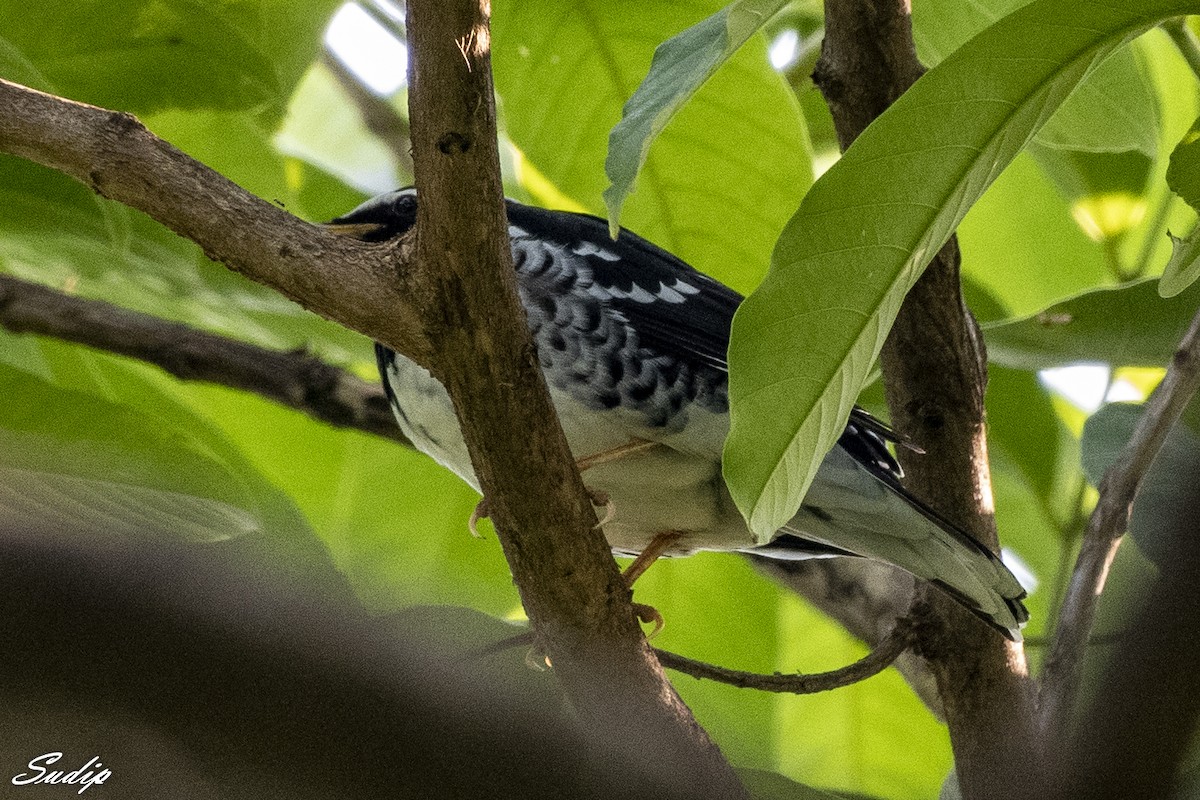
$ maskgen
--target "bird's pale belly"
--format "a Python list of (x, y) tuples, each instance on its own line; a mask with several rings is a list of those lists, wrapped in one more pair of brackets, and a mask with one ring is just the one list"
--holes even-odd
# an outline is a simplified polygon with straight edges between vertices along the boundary
[[(719, 459), (707, 454), (694, 454), (661, 444), (593, 467), (583, 473), (584, 484), (609, 496), (616, 514), (603, 528), (609, 544), (619, 553), (637, 554), (660, 532), (678, 532), (684, 535), (666, 555), (686, 555), (699, 550), (731, 550), (754, 545), (753, 539), (733, 504), (721, 475)], [(423, 369), (399, 356), (391, 372), (394, 386), (406, 386), (401, 409), (396, 413), (402, 429), (417, 447), (479, 490), (459, 428), (444, 388)], [(636, 419), (619, 410), (597, 412), (564, 393), (551, 390), (571, 451), (577, 460), (605, 452), (655, 433), (639, 425)]]
[[(616, 552), (636, 555), (660, 532), (677, 532), (683, 535), (666, 556), (686, 555), (699, 550), (734, 550), (755, 544), (724, 483), (719, 459), (706, 454), (694, 454), (662, 444), (587, 469), (581, 476), (588, 487), (608, 494), (616, 513), (604, 528), (606, 539)], [(657, 432), (641, 427), (633, 417), (617, 410), (587, 414), (576, 400), (552, 391), (563, 428), (575, 458), (581, 459), (617, 448), (639, 439), (651, 439)], [(598, 420), (607, 420), (607, 425), (597, 425)]]

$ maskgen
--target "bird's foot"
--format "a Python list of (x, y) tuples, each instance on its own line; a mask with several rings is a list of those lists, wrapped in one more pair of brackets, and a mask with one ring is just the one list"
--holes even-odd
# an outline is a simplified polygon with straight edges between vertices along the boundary
[(616, 515), (616, 507), (608, 493), (585, 486), (586, 489), (591, 499), (593, 506), (604, 509), (604, 513), (594, 527), (601, 528), (613, 520)]
[[(616, 512), (615, 506), (607, 492), (585, 487), (594, 506), (604, 508), (604, 513), (595, 527), (600, 528), (614, 519)], [(489, 505), (486, 496), (477, 503), (468, 520), (468, 528), (473, 538), (483, 538), (477, 529), (478, 522), (482, 519), (489, 517)]]
[(665, 625), (665, 620), (659, 611), (651, 605), (639, 603), (632, 603), (632, 605), (635, 615), (640, 622), (654, 625), (653, 630), (646, 634), (646, 638), (653, 638), (662, 630)]
[(477, 525), (480, 519), (489, 518), (489, 506), (487, 498), (485, 496), (477, 503), (470, 516), (468, 522), (468, 528), (472, 536), (477, 539), (481, 539), (484, 537), (477, 531)]
[[(660, 557), (685, 535), (677, 531), (669, 531), (657, 534), (627, 568), (623, 571), (622, 576), (627, 586), (632, 589), (634, 582)], [(636, 602), (632, 604), (636, 616), (641, 622), (653, 624), (654, 628), (647, 636), (651, 638), (658, 634), (665, 625), (664, 619), (659, 611), (653, 606)]]

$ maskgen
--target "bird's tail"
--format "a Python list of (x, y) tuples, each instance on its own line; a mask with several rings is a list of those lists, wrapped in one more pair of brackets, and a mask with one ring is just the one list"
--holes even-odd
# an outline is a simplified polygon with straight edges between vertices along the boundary
[(787, 559), (787, 541), (791, 537), (809, 540), (852, 554), (888, 562), (934, 584), (1012, 641), (1021, 641), (1020, 626), (1030, 618), (1022, 601), (1026, 592), (1015, 577), (994, 553), (911, 495), (898, 482), (881, 479), (843, 451), (835, 449), (825, 461), (799, 512), (782, 530), (783, 535), (762, 551), (763, 555)]

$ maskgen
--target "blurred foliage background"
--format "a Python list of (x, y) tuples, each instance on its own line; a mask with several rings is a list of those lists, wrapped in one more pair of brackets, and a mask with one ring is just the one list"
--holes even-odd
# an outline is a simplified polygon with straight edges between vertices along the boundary
[[(1166, 231), (1186, 232), (1191, 213), (1163, 182), (1169, 154), (1200, 112), (1194, 77), (1166, 34), (1153, 30), (1106, 62), (970, 212), (960, 230), (968, 301), (986, 328), (991, 359), (988, 408), (997, 518), (1006, 556), (1030, 591), (1030, 650), (1036, 663), (1061, 597), (1103, 460), (1127, 437), (1136, 409), (1103, 406), (1109, 400), (1140, 401), (1153, 388), (1200, 296), (1195, 286), (1167, 302), (1152, 283), (1170, 256)], [(7, 514), (115, 521), (132, 536), (184, 537), (202, 547), (229, 537), (257, 537), (268, 554), (308, 575), (335, 568), (369, 609), (380, 613), (447, 604), (519, 621), (520, 605), (495, 537), (471, 538), (465, 525), (477, 497), (434, 463), (395, 444), (328, 427), (237, 391), (179, 382), (145, 365), (54, 341), (0, 332), (0, 502)], [(67, 97), (136, 114), (158, 135), (262, 197), (312, 222), (330, 219), (374, 193), (410, 184), (402, 13), (385, 0), (222, 0), (55, 0), (35, 6), (0, 0), (0, 76)], [(745, 293), (762, 280), (775, 239), (813, 179), (838, 157), (830, 118), (809, 78), (821, 38), (821, 4), (804, 0), (789, 5), (699, 92), (657, 140), (621, 223)], [(0, 155), (0, 271), (277, 349), (303, 348), (373, 380), (371, 343), (206, 260), (198, 248), (148, 219), (48, 170)], [(607, 137), (659, 43), (721, 8), (711, 0), (496, 0), (493, 4), (493, 59), (508, 193), (520, 201), (601, 214)], [(773, 696), (678, 677), (679, 691), (736, 766), (782, 774), (807, 784), (891, 798), (935, 797), (952, 764), (947, 732), (893, 671), (850, 688), (809, 697)], [(802, 601), (762, 579), (738, 557), (709, 554), (660, 563), (638, 582), (638, 600), (655, 604), (669, 623), (655, 644), (700, 659), (749, 670), (817, 672), (861, 657), (864, 647)], [(1122, 549), (1101, 607), (1098, 634), (1115, 632), (1154, 566), (1154, 514), (1170, 514), (1170, 468), (1154, 477), (1160, 502), (1140, 505), (1134, 541)], [(913, 14), (920, 55), (931, 66), (1021, 0), (915, 0)], [(1172, 444), (1176, 458), (1196, 456), (1200, 421), (1194, 414)], [(860, 401), (883, 416), (882, 393), (874, 384)]]

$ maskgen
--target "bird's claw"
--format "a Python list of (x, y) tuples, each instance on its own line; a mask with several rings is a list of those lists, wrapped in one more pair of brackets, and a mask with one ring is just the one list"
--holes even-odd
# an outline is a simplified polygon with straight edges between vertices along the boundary
[(604, 508), (604, 513), (597, 523), (594, 528), (599, 529), (613, 520), (616, 515), (616, 507), (608, 493), (588, 487), (586, 487), (593, 506)]
[(484, 537), (477, 531), (477, 525), (480, 519), (489, 518), (489, 508), (486, 496), (478, 502), (472, 512), (468, 521), (468, 528), (472, 536), (477, 539), (481, 539)]
[(647, 638), (653, 638), (662, 630), (665, 625), (665, 620), (659, 611), (654, 607), (650, 605), (639, 603), (631, 603), (636, 616), (640, 622), (654, 625), (653, 630), (647, 634)]
[[(612, 521), (616, 515), (616, 508), (608, 493), (598, 490), (587, 488), (592, 504), (597, 507), (604, 507), (604, 512), (599, 521), (594, 527), (598, 529)], [(479, 520), (489, 517), (489, 508), (487, 499), (483, 498), (477, 503), (468, 520), (468, 529), (473, 537), (479, 539), (484, 538), (477, 528)]]

